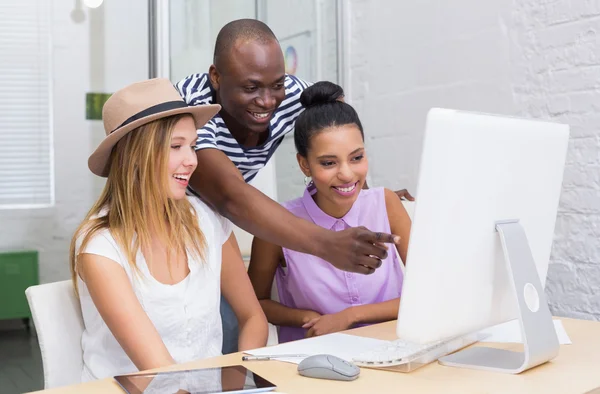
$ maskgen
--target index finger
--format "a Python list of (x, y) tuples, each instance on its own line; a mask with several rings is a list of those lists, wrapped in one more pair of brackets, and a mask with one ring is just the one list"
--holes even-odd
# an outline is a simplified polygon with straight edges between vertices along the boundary
[(369, 231), (366, 236), (366, 240), (367, 240), (373, 243), (392, 243), (396, 244), (400, 241), (400, 237), (398, 235), (380, 232), (375, 232)]

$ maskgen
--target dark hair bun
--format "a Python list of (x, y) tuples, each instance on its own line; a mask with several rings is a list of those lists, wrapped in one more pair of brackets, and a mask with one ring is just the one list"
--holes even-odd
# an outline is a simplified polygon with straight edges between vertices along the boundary
[(305, 89), (301, 95), (300, 100), (302, 105), (306, 108), (317, 105), (334, 102), (339, 99), (344, 97), (343, 89), (339, 85), (326, 81), (320, 81)]
[(332, 126), (356, 125), (359, 129), (364, 142), (364, 135), (363, 128), (357, 113), (351, 106), (343, 101), (344, 93), (342, 87), (330, 82), (322, 81), (314, 84), (303, 91), (300, 98), (301, 103), (306, 109), (296, 118), (294, 134), (294, 141), (297, 151), (302, 157), (306, 157), (310, 148), (310, 141), (313, 136)]

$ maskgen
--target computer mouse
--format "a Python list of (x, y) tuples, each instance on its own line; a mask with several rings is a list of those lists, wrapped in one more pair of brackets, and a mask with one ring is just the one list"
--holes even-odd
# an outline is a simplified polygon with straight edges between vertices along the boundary
[(298, 371), (300, 375), (307, 377), (323, 379), (348, 381), (355, 380), (360, 375), (360, 368), (355, 365), (336, 356), (324, 354), (319, 354), (305, 358), (298, 366)]

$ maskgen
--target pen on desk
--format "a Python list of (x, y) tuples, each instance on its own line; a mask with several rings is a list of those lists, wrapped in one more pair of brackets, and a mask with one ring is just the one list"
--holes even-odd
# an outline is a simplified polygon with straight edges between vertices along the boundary
[(242, 356), (242, 361), (266, 361), (279, 358), (299, 358), (308, 357), (308, 355), (306, 354), (281, 354), (280, 355), (276, 355), (254, 356)]

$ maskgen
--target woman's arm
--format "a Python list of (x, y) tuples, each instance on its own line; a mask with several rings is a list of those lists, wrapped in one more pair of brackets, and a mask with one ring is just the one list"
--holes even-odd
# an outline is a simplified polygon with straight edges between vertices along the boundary
[(398, 315), (399, 303), (400, 298), (397, 298), (374, 304), (363, 305), (347, 308), (344, 312), (348, 313), (348, 317), (351, 325), (360, 324), (372, 324), (396, 319)]
[(116, 262), (108, 258), (93, 254), (83, 253), (78, 256), (78, 268), (81, 278), (85, 282), (94, 304), (102, 318), (125, 352), (139, 370), (146, 370), (170, 365), (175, 363), (154, 326), (139, 302), (124, 269)]
[(271, 290), (276, 270), (279, 264), (284, 261), (283, 251), (281, 247), (255, 237), (252, 244), (252, 249), (250, 265), (248, 270), (248, 274), (253, 286), (257, 297), (269, 322), (275, 325), (298, 327), (321, 315), (314, 311), (297, 309), (287, 307), (278, 302), (271, 300)]
[(222, 260), (221, 283), (222, 294), (230, 305), (237, 318), (239, 325), (239, 330), (238, 349), (242, 351), (266, 346), (268, 332), (267, 321), (259, 303), (254, 293), (241, 256), (235, 235), (232, 233), (228, 240), (223, 244), (222, 251)]
[(411, 225), (411, 220), (401, 201), (394, 192), (388, 189), (384, 189), (385, 200), (389, 223), (390, 223), (391, 232), (400, 236), (401, 237), (400, 241), (396, 246), (402, 260), (404, 264), (406, 264), (406, 260), (409, 242)]
[(309, 330), (306, 335), (308, 337), (323, 335), (330, 333), (342, 331), (351, 328), (357, 324), (372, 324), (396, 319), (398, 314), (399, 304), (399, 298), (395, 298), (381, 303), (362, 305), (348, 308), (340, 312), (319, 317), (312, 320), (302, 327)]

